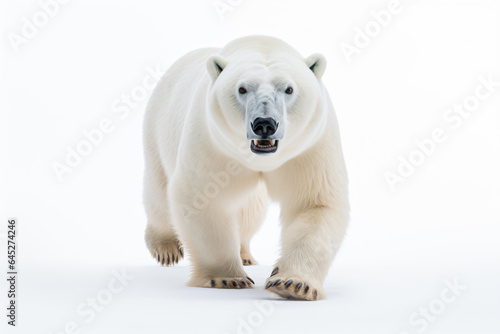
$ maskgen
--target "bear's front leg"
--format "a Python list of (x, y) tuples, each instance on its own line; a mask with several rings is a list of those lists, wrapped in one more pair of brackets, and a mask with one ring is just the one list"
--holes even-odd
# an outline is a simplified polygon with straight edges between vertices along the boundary
[(245, 273), (240, 256), (240, 238), (237, 224), (238, 220), (237, 210), (231, 206), (222, 193), (224, 189), (220, 189), (221, 194), (217, 196), (210, 196), (201, 191), (195, 191), (200, 188), (191, 182), (191, 186), (186, 186), (186, 181), (175, 184), (171, 190), (171, 207), (174, 217), (176, 228), (179, 232), (184, 245), (187, 249), (193, 266), (192, 275), (188, 285), (196, 287), (221, 288), (237, 289), (242, 288), (251, 288), (255, 282)]
[(282, 239), (282, 256), (277, 262), (270, 276), (266, 282), (266, 288), (284, 298), (307, 300), (316, 300), (324, 298), (323, 283), (331, 263), (339, 247), (345, 233), (347, 222), (347, 210), (325, 206), (318, 206), (301, 210), (297, 212), (292, 208), (286, 208), (282, 215), (283, 224)]

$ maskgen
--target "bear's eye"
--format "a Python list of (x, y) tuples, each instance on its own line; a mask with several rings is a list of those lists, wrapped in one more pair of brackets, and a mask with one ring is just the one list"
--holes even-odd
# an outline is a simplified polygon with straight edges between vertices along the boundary
[(239, 89), (239, 93), (241, 94), (245, 94), (247, 91), (244, 87), (240, 87)]
[(292, 87), (288, 87), (285, 91), (286, 94), (292, 94), (293, 92), (293, 88)]

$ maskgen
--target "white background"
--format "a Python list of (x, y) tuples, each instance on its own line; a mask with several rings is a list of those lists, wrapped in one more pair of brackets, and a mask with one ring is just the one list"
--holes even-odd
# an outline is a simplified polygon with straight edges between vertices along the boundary
[[(73, 1), (59, 5), (58, 12), (16, 49), (9, 40), (43, 10), (37, 1), (2, 0), (0, 8), (2, 34), (0, 103), (1, 195), (0, 209), (2, 241), (1, 262), (6, 263), (5, 248), (6, 219), (13, 216), (19, 218), (19, 294), (18, 327), (8, 333), (64, 333), (66, 325), (75, 321), (79, 333), (391, 333), (500, 333), (500, 172), (500, 86), (455, 128), (443, 119), (448, 109), (474, 95), (480, 76), (500, 81), (499, 1), (401, 0), (400, 11), (349, 59), (341, 50), (343, 43), (353, 45), (356, 34), (374, 21), (372, 12), (387, 8), (389, 1), (295, 1), (233, 0), (231, 10), (218, 15), (211, 1)], [(234, 38), (252, 34), (265, 34), (282, 38), (305, 56), (320, 51), (329, 60), (324, 80), (337, 111), (349, 175), (352, 216), (347, 238), (325, 283), (327, 300), (313, 303), (295, 302), (269, 303), (277, 299), (263, 290), (263, 284), (279, 254), (279, 208), (274, 206), (251, 248), (260, 265), (247, 270), (258, 284), (254, 290), (228, 291), (184, 287), (189, 275), (188, 260), (173, 268), (161, 268), (152, 261), (142, 239), (146, 222), (141, 200), (143, 167), (141, 129), (146, 96), (123, 117), (113, 112), (124, 96), (138, 90), (151, 68), (165, 70), (184, 53), (200, 47), (222, 46)], [(400, 156), (407, 158), (418, 148), (414, 141), (429, 138), (437, 127), (446, 131), (446, 137), (411, 175), (391, 189), (383, 173), (397, 171)], [(97, 128), (103, 119), (111, 119), (113, 128), (81, 163), (59, 181), (53, 169), (54, 162), (64, 163), (68, 150), (86, 139), (82, 132)], [(112, 270), (125, 270), (133, 279), (90, 321), (76, 312), (77, 306), (102, 293), (113, 278)], [(445, 305), (424, 326), (410, 322), (413, 313), (433, 306)], [(447, 280), (466, 287), (450, 304), (439, 301)], [(2, 306), (7, 304), (5, 279), (0, 280)], [(272, 310), (263, 312), (254, 302), (266, 304)], [(2, 310), (1, 331), (8, 327)]]

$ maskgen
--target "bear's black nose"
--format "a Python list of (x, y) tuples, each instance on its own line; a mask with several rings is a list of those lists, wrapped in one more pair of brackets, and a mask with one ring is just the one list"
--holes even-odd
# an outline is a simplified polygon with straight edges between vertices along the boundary
[(259, 117), (255, 119), (253, 123), (251, 123), (252, 129), (255, 134), (260, 136), (263, 137), (267, 137), (273, 135), (277, 130), (278, 125), (274, 119), (272, 118), (261, 118)]

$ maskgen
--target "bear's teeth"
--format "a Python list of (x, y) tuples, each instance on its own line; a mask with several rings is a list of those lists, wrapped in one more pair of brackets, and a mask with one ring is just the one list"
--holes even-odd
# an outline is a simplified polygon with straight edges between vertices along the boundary
[(270, 148), (274, 146), (275, 146), (275, 140), (252, 140), (253, 145), (260, 148)]

